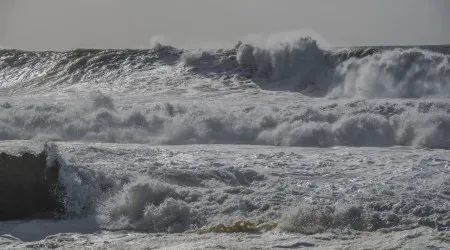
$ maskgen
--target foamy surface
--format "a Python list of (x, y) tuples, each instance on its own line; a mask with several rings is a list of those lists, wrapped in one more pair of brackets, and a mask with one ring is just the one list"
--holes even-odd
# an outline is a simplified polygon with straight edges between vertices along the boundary
[(109, 248), (113, 249), (178, 248), (187, 249), (236, 248), (291, 248), (308, 247), (320, 249), (349, 248), (393, 248), (416, 249), (447, 247), (449, 239), (450, 150), (450, 71), (448, 51), (446, 46), (350, 48), (323, 49), (311, 37), (284, 41), (269, 41), (263, 44), (241, 43), (230, 49), (195, 51), (163, 46), (150, 50), (80, 50), (64, 52), (29, 52), (6, 50), (0, 51), (0, 151), (15, 155), (46, 152), (48, 164), (58, 162), (58, 180), (65, 189), (60, 201), (65, 206), (64, 214), (56, 220), (29, 220), (0, 222), (1, 248)]

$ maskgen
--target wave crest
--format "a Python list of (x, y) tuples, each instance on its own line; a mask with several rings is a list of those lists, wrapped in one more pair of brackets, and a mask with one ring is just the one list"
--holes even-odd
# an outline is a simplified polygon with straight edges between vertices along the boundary
[(450, 92), (450, 66), (449, 57), (441, 54), (415, 49), (410, 49), (406, 50), (395, 50), (376, 54), (372, 56), (359, 59), (353, 58), (345, 61), (337, 67), (336, 71), (339, 85), (332, 90), (331, 96), (360, 96), (372, 98), (378, 97), (391, 98), (416, 98), (434, 96), (448, 96)]
[(233, 80), (235, 86), (244, 86), (242, 79), (251, 81), (262, 89), (301, 91), (307, 95), (339, 97), (396, 98), (450, 97), (450, 82), (449, 46), (399, 47), (360, 47), (341, 49), (321, 49), (315, 40), (308, 36), (261, 45), (239, 42), (235, 48), (205, 51), (201, 50), (195, 51), (179, 49), (167, 46), (158, 46), (150, 50), (77, 50), (65, 52), (28, 52), (13, 50), (0, 50), (0, 76), (3, 80), (0, 86), (18, 91), (43, 88), (49, 90), (60, 87), (88, 83), (93, 89), (97, 85), (111, 86), (141, 91), (145, 89), (186, 87), (190, 78), (198, 79), (207, 78), (214, 80), (223, 87)]

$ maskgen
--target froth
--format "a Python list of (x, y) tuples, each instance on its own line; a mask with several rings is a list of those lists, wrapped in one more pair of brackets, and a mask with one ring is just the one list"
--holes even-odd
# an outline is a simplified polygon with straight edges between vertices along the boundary
[(181, 200), (175, 189), (166, 184), (147, 178), (141, 178), (124, 186), (122, 190), (112, 197), (101, 204), (97, 210), (97, 221), (101, 227), (110, 230), (120, 230), (127, 229), (151, 232), (182, 232), (188, 229), (194, 222), (192, 212), (185, 202)]
[(415, 98), (437, 96), (448, 97), (450, 92), (450, 68), (449, 57), (438, 53), (434, 53), (416, 49), (409, 49), (407, 50), (395, 50), (377, 54), (359, 59), (354, 58), (346, 61), (339, 65), (336, 70), (336, 76), (340, 84), (331, 90), (330, 96), (360, 96), (372, 98), (382, 97), (387, 98)]
[(437, 148), (449, 148), (448, 137), (449, 131), (448, 104), (435, 102), (395, 104), (383, 103), (358, 102), (341, 105), (336, 103), (332, 108), (324, 108), (305, 105), (293, 106), (289, 105), (237, 106), (224, 109), (217, 106), (201, 106), (193, 104), (151, 104), (145, 107), (139, 106), (125, 108), (119, 108), (111, 97), (96, 93), (83, 105), (73, 107), (55, 104), (32, 105), (27, 107), (12, 105), (8, 108), (1, 108), (0, 138), (7, 139), (62, 140), (67, 141), (75, 140), (109, 142), (124, 142), (162, 144), (241, 144), (326, 147), (339, 145), (354, 146), (385, 146), (404, 145)]
[(413, 48), (407, 49), (397, 49), (382, 51), (363, 50), (359, 53), (348, 52), (334, 54), (320, 48), (315, 40), (307, 37), (293, 40), (274, 43), (269, 46), (256, 46), (249, 44), (241, 44), (237, 51), (237, 61), (242, 68), (254, 70), (253, 76), (269, 78), (274, 84), (283, 85), (289, 85), (300, 91), (309, 88), (315, 89), (316, 95), (337, 98), (354, 97), (377, 98), (411, 98), (448, 97), (450, 93), (450, 67), (448, 55)]

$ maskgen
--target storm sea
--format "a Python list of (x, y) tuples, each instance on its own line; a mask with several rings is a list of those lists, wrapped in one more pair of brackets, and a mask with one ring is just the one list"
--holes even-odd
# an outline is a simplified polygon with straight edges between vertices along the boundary
[(0, 50), (0, 199), (0, 249), (232, 249), (450, 249), (450, 46), (322, 47), (310, 36), (261, 44), (241, 42), (230, 48), (197, 50), (179, 48), (158, 44), (152, 49), (105, 50), (83, 49), (62, 52), (40, 51)]

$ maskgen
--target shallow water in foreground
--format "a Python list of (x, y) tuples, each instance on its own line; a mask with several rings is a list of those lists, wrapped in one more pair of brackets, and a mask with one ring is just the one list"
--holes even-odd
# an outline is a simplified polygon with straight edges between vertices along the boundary
[[(66, 203), (76, 217), (60, 221), (40, 221), (4, 222), (0, 224), (0, 233), (13, 235), (21, 240), (3, 236), (0, 242), (5, 247), (58, 247), (67, 248), (86, 247), (119, 249), (131, 244), (139, 249), (150, 247), (215, 248), (222, 246), (240, 248), (263, 247), (287, 248), (302, 245), (321, 248), (364, 244), (371, 247), (390, 246), (419, 249), (423, 246), (446, 246), (450, 216), (448, 200), (450, 184), (450, 157), (445, 150), (427, 150), (405, 147), (383, 148), (357, 148), (339, 147), (326, 149), (235, 145), (154, 146), (135, 144), (108, 144), (77, 142), (60, 142), (49, 148), (50, 152), (57, 149), (59, 160), (66, 164), (61, 168), (63, 184), (68, 187)], [(273, 223), (276, 227), (265, 227), (242, 234), (210, 234), (208, 230), (220, 224), (228, 226), (238, 221), (248, 221), (255, 224)], [(27, 141), (7, 141), (0, 144), (1, 150), (14, 153), (25, 150), (40, 152), (42, 143)]]

